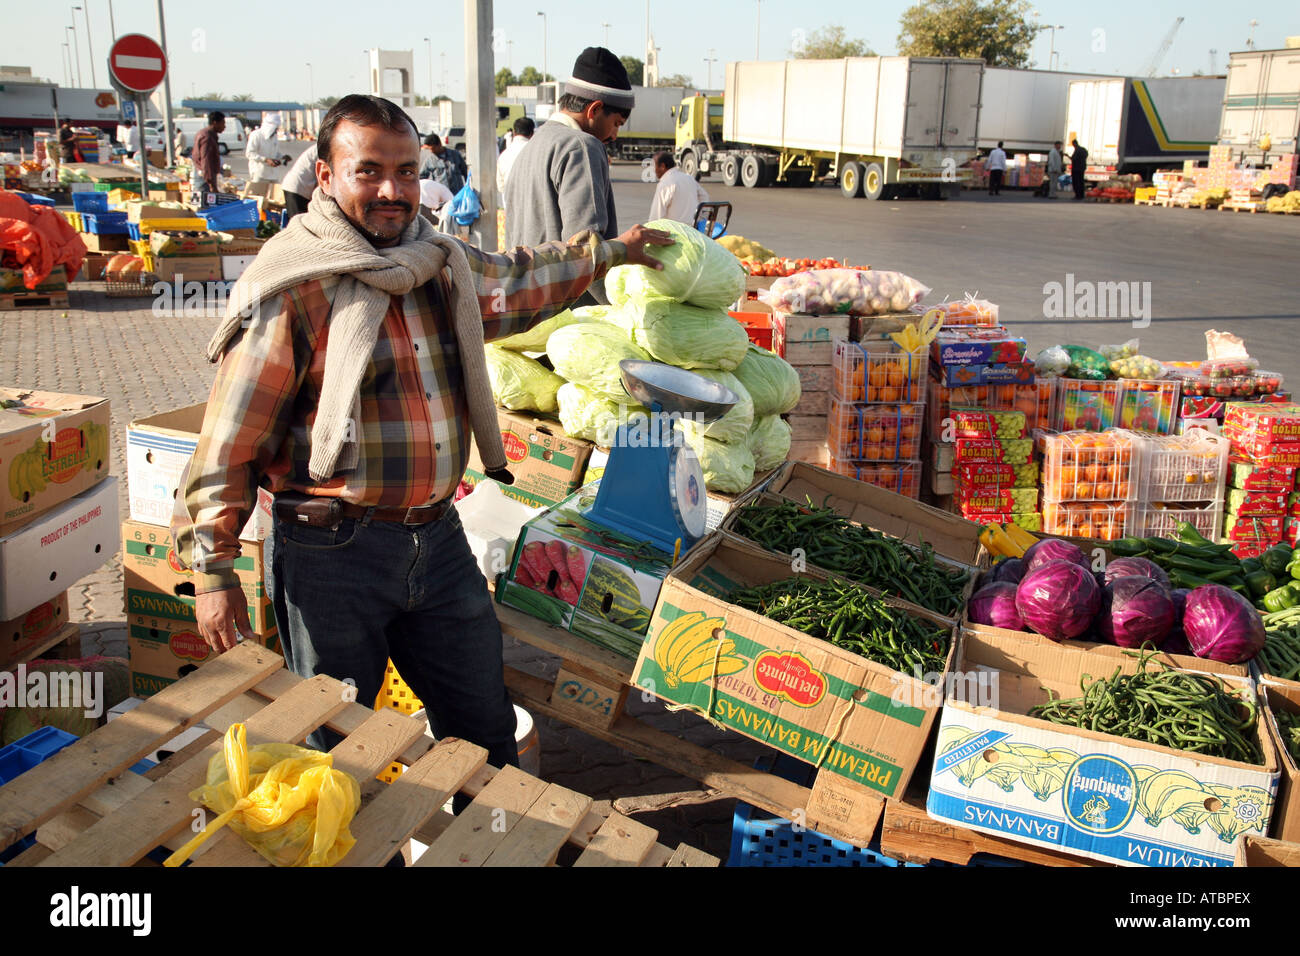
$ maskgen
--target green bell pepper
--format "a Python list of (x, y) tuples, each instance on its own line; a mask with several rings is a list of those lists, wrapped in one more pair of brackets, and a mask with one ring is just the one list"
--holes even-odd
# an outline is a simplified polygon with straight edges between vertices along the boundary
[(1284, 585), (1269, 592), (1263, 598), (1263, 604), (1266, 611), (1273, 613), (1295, 607), (1300, 601), (1300, 586), (1293, 582)]
[(1241, 560), (1241, 569), (1248, 575), (1263, 570), (1262, 562), (1256, 557)]
[(1289, 573), (1288, 566), (1292, 559), (1293, 549), (1285, 543), (1280, 543), (1272, 546), (1260, 556), (1260, 560), (1265, 570), (1279, 577)]
[(1256, 598), (1263, 597), (1277, 588), (1278, 582), (1272, 574), (1264, 570), (1260, 570), (1246, 574), (1246, 581), (1252, 595)]
[(1286, 567), (1286, 572), (1293, 580), (1300, 580), (1300, 555), (1294, 555)]

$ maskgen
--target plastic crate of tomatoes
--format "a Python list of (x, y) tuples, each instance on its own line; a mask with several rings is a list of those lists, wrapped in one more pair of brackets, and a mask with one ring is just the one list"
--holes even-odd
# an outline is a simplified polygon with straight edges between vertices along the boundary
[(1118, 431), (1099, 432), (1076, 431), (1046, 436), (1043, 470), (1045, 499), (1054, 502), (1089, 501), (1124, 501), (1134, 497), (1137, 489), (1132, 477), (1135, 453), (1134, 438), (1130, 433)]
[(922, 468), (921, 461), (902, 461), (891, 464), (872, 461), (841, 459), (833, 455), (829, 459), (828, 470), (914, 499), (919, 497)]
[(827, 444), (830, 455), (842, 460), (895, 461), (919, 459), (921, 450), (922, 406), (909, 404), (873, 405), (856, 404), (832, 399), (829, 407)]
[(804, 271), (827, 269), (870, 269), (870, 266), (855, 266), (842, 263), (834, 258), (829, 257), (820, 259), (806, 258), (790, 259), (786, 258), (772, 259), (761, 263), (751, 260), (745, 260), (740, 264), (747, 270), (749, 275), (765, 277), (786, 277)]
[(837, 338), (834, 343), (833, 358), (834, 394), (844, 401), (860, 403), (924, 402), (927, 377), (928, 356), (925, 352), (909, 353), (885, 343), (861, 344)]
[(1063, 502), (1046, 500), (1043, 504), (1043, 531), (1050, 535), (1088, 538), (1100, 540), (1115, 540), (1126, 536), (1133, 507), (1129, 502), (1120, 501), (1100, 502), (1074, 501)]

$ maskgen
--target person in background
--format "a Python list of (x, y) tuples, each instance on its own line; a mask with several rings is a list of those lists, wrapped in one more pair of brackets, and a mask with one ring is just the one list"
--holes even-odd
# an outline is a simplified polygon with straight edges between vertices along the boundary
[(284, 172), (277, 138), (281, 119), (279, 112), (268, 112), (263, 114), (263, 121), (260, 127), (249, 134), (246, 146), (246, 155), (249, 166), (249, 177), (252, 182), (280, 182)]
[(77, 138), (69, 119), (63, 119), (60, 124), (59, 135), (60, 158), (62, 163), (73, 163), (78, 161), (76, 149)]
[(127, 123), (125, 148), (127, 157), (134, 158), (140, 150), (141, 142), (141, 136), (140, 127), (132, 120), (128, 120)]
[(1085, 180), (1088, 152), (1076, 139), (1072, 139), (1071, 169), (1072, 181), (1075, 200), (1083, 200), (1085, 191)]
[(174, 149), (174, 154), (177, 159), (183, 156), (186, 146), (186, 141), (184, 133), (178, 125), (174, 131), (174, 137), (173, 141)]
[(695, 227), (695, 213), (700, 203), (709, 201), (709, 195), (696, 180), (678, 168), (670, 152), (662, 151), (653, 156), (655, 175), (659, 182), (650, 207), (648, 220), (670, 219)]
[[(576, 60), (572, 75), (565, 83), (554, 114), (537, 129), (527, 149), (516, 159), (506, 186), (505, 203), (510, 212), (506, 220), (507, 247), (530, 246), (557, 240), (563, 241), (587, 229), (608, 240), (619, 234), (610, 173), (610, 158), (604, 145), (615, 142), (619, 128), (627, 121), (636, 103), (627, 71), (618, 57), (605, 48), (586, 48)], [(593, 284), (581, 304), (607, 304), (602, 284)]]
[(989, 175), (989, 195), (994, 196), (999, 195), (1007, 166), (1007, 158), (1003, 147), (1005, 142), (999, 141), (997, 145), (989, 154), (986, 165)]
[(213, 111), (208, 114), (208, 124), (196, 134), (191, 156), (192, 179), (191, 184), (192, 193), (199, 197), (199, 208), (207, 208), (207, 199), (209, 191), (215, 193), (218, 189), (218, 179), (221, 169), (219, 145), (219, 135), (225, 130), (225, 115), (219, 111)]
[(420, 184), (420, 213), (441, 231), (453, 235), (455, 231), (449, 220), (450, 204), (454, 196), (447, 187), (433, 179), (421, 179)]
[(422, 151), (419, 175), (421, 179), (432, 179), (444, 185), (454, 194), (460, 191), (465, 184), (468, 170), (464, 157), (457, 149), (446, 149), (437, 133), (430, 133), (425, 139)]
[(316, 166), (318, 155), (318, 144), (311, 144), (289, 168), (285, 175), (282, 185), (287, 213), (290, 218), (307, 212), (311, 196), (317, 185)]
[(1059, 189), (1059, 180), (1064, 168), (1064, 160), (1061, 141), (1055, 141), (1053, 146), (1048, 155), (1046, 171), (1048, 183), (1047, 197), (1056, 200)]
[(533, 120), (527, 117), (519, 117), (513, 125), (512, 135), (507, 146), (498, 158), (497, 165), (497, 184), (499, 192), (504, 197), (508, 176), (517, 158), (530, 141), (535, 131), (535, 124)]

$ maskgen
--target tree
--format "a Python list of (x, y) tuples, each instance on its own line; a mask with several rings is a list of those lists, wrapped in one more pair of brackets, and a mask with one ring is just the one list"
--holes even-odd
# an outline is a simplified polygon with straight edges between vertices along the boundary
[(534, 86), (542, 82), (547, 82), (554, 81), (555, 77), (551, 74), (547, 73), (545, 76), (533, 66), (525, 66), (519, 75), (519, 85)]
[(791, 55), (795, 58), (818, 59), (838, 59), (848, 57), (861, 57), (874, 55), (865, 42), (860, 39), (846, 39), (844, 26), (832, 25), (816, 29), (804, 41), (791, 49)]
[(983, 58), (989, 66), (1023, 68), (1028, 65), (1030, 47), (1039, 30), (1029, 17), (1030, 6), (1027, 0), (923, 0), (905, 11), (900, 19), (899, 55), (922, 56), (942, 56)]
[(450, 102), (452, 101), (450, 96), (444, 94), (440, 94), (432, 98), (431, 105), (435, 106), (442, 101), (446, 101)]
[(657, 86), (662, 87), (693, 87), (694, 85), (692, 78), (684, 74), (671, 74), (666, 76), (662, 76), (658, 79)]
[(340, 98), (335, 96), (326, 96), (320, 98), (316, 104), (316, 108), (328, 110), (338, 103)]
[(414, 105), (418, 107), (429, 106), (430, 102), (429, 98), (421, 94), (416, 93), (414, 97)]
[(509, 86), (518, 84), (518, 79), (514, 73), (506, 66), (497, 71), (495, 79), (495, 88), (497, 95), (505, 95)]
[(628, 74), (631, 85), (642, 85), (644, 80), (644, 64), (642, 60), (633, 56), (628, 55), (620, 56), (620, 60)]
[(250, 102), (254, 100), (253, 94), (249, 93), (243, 93), (234, 95), (229, 99), (233, 102)]
[(224, 93), (218, 92), (209, 92), (202, 95), (199, 99), (210, 101), (224, 101), (226, 98)]

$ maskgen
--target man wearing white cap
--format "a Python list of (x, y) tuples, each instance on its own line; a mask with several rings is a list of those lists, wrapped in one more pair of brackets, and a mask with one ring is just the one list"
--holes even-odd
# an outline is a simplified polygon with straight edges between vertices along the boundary
[[(552, 116), (536, 130), (526, 150), (519, 154), (506, 184), (507, 246), (533, 246), (556, 240), (564, 241), (589, 228), (608, 240), (619, 234), (605, 143), (612, 143), (635, 105), (628, 73), (618, 57), (605, 48), (586, 48), (578, 58)], [(603, 288), (596, 284), (589, 289), (590, 301), (603, 301)]]
[(282, 153), (278, 146), (277, 134), (281, 121), (280, 112), (265, 112), (261, 126), (249, 135), (246, 147), (246, 156), (249, 167), (250, 181), (281, 182), (284, 172), (280, 160)]

